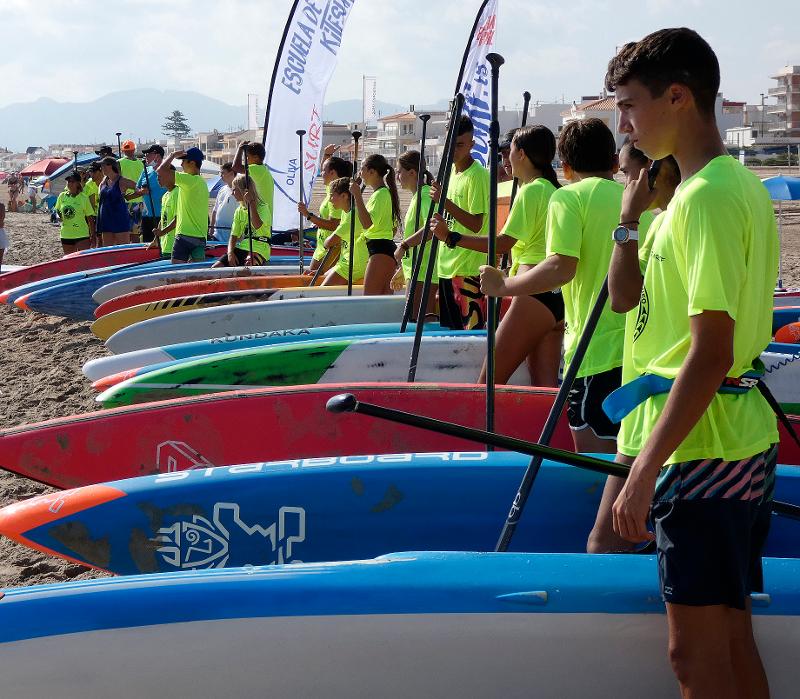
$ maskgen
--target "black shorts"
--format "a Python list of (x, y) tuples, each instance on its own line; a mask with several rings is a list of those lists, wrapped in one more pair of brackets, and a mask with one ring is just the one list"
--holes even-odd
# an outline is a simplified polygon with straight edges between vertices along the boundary
[(159, 219), (154, 217), (145, 217), (142, 216), (140, 233), (142, 242), (152, 242), (154, 238), (154, 234), (153, 232), (158, 225)]
[(560, 290), (556, 291), (550, 291), (537, 294), (531, 294), (530, 297), (544, 304), (553, 315), (556, 322), (563, 321), (565, 316), (565, 309), (563, 295)]
[(621, 367), (617, 367), (610, 370), (593, 375), (577, 378), (574, 382), (567, 399), (567, 411), (568, 421), (571, 429), (576, 431), (589, 428), (599, 439), (616, 440), (619, 429), (619, 424), (612, 423), (602, 408), (602, 403), (610, 393), (620, 387), (622, 371)]
[(397, 247), (394, 241), (389, 239), (379, 239), (369, 240), (369, 238), (366, 242), (369, 255), (371, 257), (378, 254), (384, 254), (394, 258), (395, 252)]
[[(249, 256), (249, 251), (234, 247), (234, 253), (236, 266), (245, 266)], [(265, 264), (264, 258), (254, 251), (253, 256), (253, 266), (260, 266)], [(228, 264), (229, 256), (227, 253), (219, 258), (223, 266)]]
[[(750, 593), (763, 591), (762, 552), (769, 531), (777, 454), (777, 448), (773, 447), (762, 454), (735, 462), (724, 462), (720, 460), (698, 460), (673, 465), (669, 468), (686, 469), (672, 483), (662, 484), (660, 478), (651, 512), (651, 522), (655, 531), (661, 592), (665, 602), (695, 606), (722, 605), (744, 610)], [(711, 476), (721, 487), (702, 477), (692, 479), (691, 474), (710, 468)], [(732, 492), (745, 493), (750, 499), (720, 496)], [(701, 496), (690, 497), (694, 493)]]
[(60, 238), (62, 244), (75, 244), (86, 241), (90, 240), (89, 235), (84, 237), (76, 238)]
[(178, 234), (176, 237), (172, 252), (171, 259), (186, 262), (188, 262), (190, 258), (195, 261), (201, 261), (205, 259), (205, 250), (206, 240), (203, 238)]

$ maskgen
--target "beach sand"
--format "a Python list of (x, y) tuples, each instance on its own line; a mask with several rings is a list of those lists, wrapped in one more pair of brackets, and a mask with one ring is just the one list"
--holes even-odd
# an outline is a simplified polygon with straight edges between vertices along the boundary
[[(94, 393), (80, 371), (82, 364), (89, 359), (108, 354), (101, 342), (91, 334), (88, 322), (72, 322), (60, 318), (24, 312), (12, 306), (2, 305), (0, 312), (0, 428), (95, 410)], [(0, 538), (0, 588), (96, 577), (104, 574), (58, 559), (40, 554), (4, 538)], [(50, 224), (48, 214), (7, 214), (6, 226), (11, 242), (4, 259), (5, 264), (29, 265), (59, 257), (61, 253), (57, 226)], [(783, 204), (783, 279), (786, 286), (800, 286), (800, 202), (788, 202)], [(0, 470), (0, 507), (49, 491), (45, 486)], [(757, 169), (760, 178), (778, 174), (779, 170)], [(7, 201), (5, 188), (0, 185), (0, 201)]]

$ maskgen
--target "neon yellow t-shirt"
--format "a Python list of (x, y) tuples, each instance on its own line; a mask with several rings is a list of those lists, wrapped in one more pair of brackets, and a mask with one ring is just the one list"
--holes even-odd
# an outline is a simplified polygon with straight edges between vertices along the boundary
[[(404, 239), (409, 237), (415, 233), (417, 194), (415, 190), (404, 220)], [(419, 228), (424, 227), (432, 202), (430, 195), (430, 185), (423, 185), (421, 192), (420, 223)], [(425, 245), (425, 250), (423, 260), (421, 264), (417, 281), (424, 281), (430, 255), (431, 240), (428, 240)], [(402, 260), (403, 273), (407, 283), (410, 281), (412, 273), (412, 251), (408, 250)], [(432, 283), (438, 284), (438, 271), (434, 268), (432, 276)], [(439, 245), (439, 255), (444, 247)], [(422, 248), (418, 245), (417, 252)]]
[[(460, 208), (472, 214), (483, 214), (482, 228), (477, 232), (469, 230), (447, 215), (450, 230), (461, 234), (488, 236), (489, 186), (489, 172), (478, 161), (474, 161), (467, 169), (459, 173), (453, 165), (447, 198)], [(450, 248), (443, 244), (439, 244), (437, 250), (437, 271), (440, 278), (450, 279), (460, 276), (475, 276), (479, 274), (479, 267), (486, 263), (487, 257), (485, 253), (460, 247)]]
[(515, 275), (520, 264), (534, 265), (544, 260), (546, 249), (546, 226), (548, 205), (551, 195), (557, 190), (550, 181), (543, 178), (538, 178), (533, 181), (518, 187), (515, 199), (502, 233), (517, 240), (511, 251), (512, 267), (511, 276)]
[(393, 240), (395, 224), (393, 217), (391, 195), (387, 187), (381, 187), (373, 192), (366, 204), (366, 208), (372, 220), (372, 225), (364, 231), (364, 235), (367, 240), (385, 239)]
[(183, 172), (175, 172), (175, 186), (180, 192), (177, 203), (176, 214), (177, 219), (176, 234), (192, 237), (206, 239), (208, 231), (208, 220), (209, 198), (208, 189), (204, 179), (199, 175), (194, 175)]
[[(330, 198), (329, 188), (326, 187), (326, 195), (321, 204), (319, 214), (320, 218), (339, 221), (340, 219), (340, 213), (331, 205)], [(325, 241), (332, 231), (321, 228), (318, 228), (316, 246), (313, 256), (314, 260), (322, 261), (325, 257), (327, 250), (324, 246)]]
[(75, 196), (71, 196), (68, 191), (62, 191), (58, 196), (54, 207), (59, 213), (62, 220), (60, 234), (61, 240), (73, 240), (90, 237), (90, 232), (87, 218), (95, 215), (88, 198), (82, 191)]
[[(248, 174), (255, 184), (257, 189), (259, 199), (269, 207), (271, 213), (273, 209), (274, 185), (274, 181), (268, 167), (262, 164), (253, 164), (248, 166)], [(271, 217), (270, 219), (270, 228), (271, 226)]]
[[(359, 283), (363, 280), (369, 256), (364, 236), (364, 232), (356, 212), (354, 212), (355, 218), (355, 239), (353, 263), (353, 283)], [(339, 225), (333, 233), (342, 239), (340, 256), (336, 268), (336, 273), (348, 280), (350, 251), (349, 247), (351, 211), (343, 211)]]
[[(177, 187), (172, 190), (168, 190), (162, 195), (161, 204), (161, 213), (160, 226), (162, 230), (168, 226), (176, 217), (177, 201), (179, 197), (179, 191)], [(176, 232), (174, 228), (173, 230), (159, 238), (161, 251), (162, 255), (171, 255), (174, 245)]]
[[(777, 274), (779, 248), (774, 214), (770, 197), (758, 178), (731, 156), (718, 156), (680, 186), (652, 239), (631, 353), (632, 367), (636, 374), (651, 373), (675, 379), (691, 347), (690, 318), (705, 311), (725, 311), (734, 321), (734, 361), (728, 376), (739, 377), (749, 369), (771, 339), (773, 295)], [(778, 441), (775, 415), (759, 391), (754, 388), (743, 394), (715, 394), (710, 406), (678, 449), (667, 459), (666, 464), (705, 458), (737, 460), (759, 453)], [(669, 394), (650, 397), (641, 407), (644, 440), (652, 431)]]
[[(93, 215), (97, 217), (99, 205), (99, 188), (97, 184), (93, 179), (89, 178), (83, 186), (82, 192), (89, 198), (94, 195), (95, 199), (95, 203), (93, 207)], [(91, 198), (90, 200), (90, 207), (91, 205)]]
[[(624, 188), (622, 184), (605, 178), (591, 177), (563, 187), (552, 193), (548, 209), (547, 224), (547, 255), (560, 254), (578, 259), (575, 277), (562, 287), (565, 306), (565, 330), (564, 343), (565, 367), (571, 361), (579, 340), (608, 270), (613, 247), (612, 232), (618, 225)], [(625, 315), (612, 312), (610, 305), (606, 304), (576, 377), (590, 376), (622, 366)], [(646, 212), (640, 219), (640, 236), (645, 235), (653, 214)]]
[[(256, 207), (262, 222), (261, 227), (257, 228), (251, 226), (253, 239), (252, 246), (253, 252), (262, 256), (266, 262), (270, 259), (271, 247), (268, 241), (271, 235), (271, 230), (270, 226), (271, 214), (268, 207), (260, 202)], [(247, 233), (247, 224), (248, 218), (246, 206), (240, 205), (235, 211), (231, 228), (231, 237), (236, 237), (235, 248), (249, 252), (250, 248), (250, 243)]]
[[(118, 160), (121, 176), (131, 180), (136, 183), (143, 171), (144, 167), (141, 161), (134, 159), (130, 159), (123, 156), (123, 157)], [(128, 204), (133, 204), (143, 202), (143, 197), (138, 197), (127, 201)], [(129, 189), (126, 193), (133, 191)]]

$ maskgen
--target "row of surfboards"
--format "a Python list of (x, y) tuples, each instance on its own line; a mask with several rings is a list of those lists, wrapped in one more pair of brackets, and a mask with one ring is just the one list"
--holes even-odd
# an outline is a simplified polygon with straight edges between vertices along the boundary
[[(60, 490), (0, 510), (0, 533), (41, 551), (123, 575), (119, 578), (5, 591), (0, 601), (0, 674), (9, 696), (153, 696), (169, 684), (181, 696), (411, 696), (528, 696), (640, 696), (672, 697), (674, 684), (664, 655), (665, 627), (653, 556), (591, 556), (583, 553), (604, 477), (546, 460), (508, 555), (469, 552), (491, 551), (528, 459), (517, 454), (485, 451), (481, 445), (359, 415), (326, 413), (325, 401), (344, 391), (370, 402), (476, 427), (483, 426), (484, 387), (474, 385), (486, 345), (482, 335), (426, 327), (418, 374), (438, 383), (386, 383), (406, 380), (411, 333), (398, 333), (403, 298), (311, 297), (202, 307), (134, 321), (107, 338), (111, 356), (85, 364), (84, 373), (104, 389), (104, 404), (124, 406), (0, 431), (0, 466)], [(121, 311), (185, 296), (135, 297), (143, 303), (123, 303), (124, 294), (161, 294), (180, 284), (269, 278), (268, 286), (218, 290), (219, 283), (189, 296), (286, 288), (275, 281), (297, 272), (296, 256), (283, 274), (256, 269), (216, 272), (203, 267), (106, 269), (100, 275), (74, 268), (78, 277), (21, 294), (0, 275), (0, 292), (27, 304), (49, 288), (51, 303), (98, 313), (96, 322)], [(800, 648), (800, 522), (776, 517), (766, 549), (766, 594), (754, 596), (755, 626), (774, 696), (795, 696), (794, 660)], [(521, 386), (498, 387), (496, 430), (528, 440), (539, 435), (555, 391)], [(786, 465), (779, 469), (776, 498), (800, 503), (800, 471)], [(786, 383), (796, 355), (772, 346), (773, 373)], [(782, 433), (779, 461), (800, 465), (800, 449)], [(572, 441), (562, 418), (552, 445), (568, 449)], [(176, 400), (138, 403), (156, 397)]]

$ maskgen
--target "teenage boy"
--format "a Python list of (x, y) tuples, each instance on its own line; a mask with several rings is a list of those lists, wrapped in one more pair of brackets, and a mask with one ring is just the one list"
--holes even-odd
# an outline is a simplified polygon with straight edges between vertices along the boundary
[[(643, 443), (612, 510), (614, 531), (632, 543), (655, 539), (669, 629), (669, 656), (684, 697), (766, 697), (770, 691), (753, 636), (749, 593), (762, 590), (761, 552), (769, 527), (778, 433), (775, 416), (758, 389), (725, 390), (748, 371), (770, 340), (773, 294), (777, 274), (778, 246), (774, 214), (768, 194), (759, 179), (726, 153), (715, 122), (714, 109), (720, 81), (719, 64), (711, 47), (694, 30), (664, 29), (626, 46), (610, 61), (605, 84), (616, 96), (622, 133), (651, 159), (673, 154), (681, 171), (681, 185), (649, 242), (650, 253), (642, 284), (637, 261), (636, 221), (652, 199), (644, 173), (630, 187), (619, 222), (629, 234), (617, 229), (612, 274), (613, 306), (622, 312), (639, 304), (637, 328), (630, 355), (637, 374), (664, 378), (671, 388), (645, 392), (640, 407)], [(655, 527), (655, 536), (645, 528), (649, 514)]]
[[(564, 364), (570, 363), (607, 272), (614, 244), (609, 234), (619, 223), (624, 187), (613, 179), (616, 162), (616, 147), (613, 134), (600, 119), (591, 118), (571, 122), (564, 127), (558, 140), (558, 153), (563, 165), (565, 178), (572, 183), (555, 191), (549, 201), (547, 221), (547, 258), (532, 269), (507, 280), (495, 267), (481, 266), (481, 288), (488, 296), (518, 296), (538, 294), (562, 288), (565, 307)], [(618, 426), (610, 421), (601, 408), (603, 399), (620, 386), (625, 319), (606, 304), (568, 396), (567, 413), (576, 451), (615, 453)], [(644, 227), (653, 219), (647, 212), (640, 218)]]
[[(471, 150), (474, 144), (474, 125), (469, 117), (461, 115), (456, 132), (453, 156), (453, 165), (445, 207), (446, 219), (450, 232), (445, 245), (439, 245), (437, 253), (437, 273), (439, 277), (439, 309), (441, 326), (456, 329), (473, 329), (485, 327), (485, 298), (480, 292), (479, 269), (486, 259), (485, 253), (457, 246), (462, 234), (488, 236), (489, 188), (489, 171), (471, 156)], [(398, 255), (421, 243), (422, 235), (419, 231), (404, 241), (406, 246)], [(434, 181), (431, 185), (430, 196), (435, 203), (441, 199), (441, 187)], [(433, 218), (443, 224), (445, 219), (435, 214)]]
[[(121, 145), (122, 157), (118, 159), (121, 175), (135, 183), (137, 182), (144, 169), (143, 164), (135, 156), (136, 145), (132, 140), (125, 140)], [(131, 228), (131, 243), (139, 242), (139, 232), (142, 212), (141, 208), (142, 198), (133, 190), (127, 190), (124, 197), (128, 203)]]
[(165, 154), (163, 147), (158, 144), (154, 144), (142, 152), (146, 160), (146, 166), (137, 181), (137, 188), (135, 194), (141, 196), (144, 204), (144, 214), (141, 222), (142, 242), (152, 242), (154, 238), (154, 231), (158, 226), (161, 214), (161, 201), (167, 190), (160, 186), (156, 172)]
[[(149, 244), (149, 249), (160, 249), (162, 258), (171, 259), (175, 241), (176, 215), (179, 192), (175, 186), (174, 181), (168, 186), (164, 181), (164, 176), (156, 173), (163, 193), (160, 202), (160, 217), (158, 225), (153, 232), (153, 241)], [(170, 165), (170, 171), (175, 172), (174, 165)]]
[[(193, 147), (185, 151), (175, 151), (165, 158), (156, 170), (159, 180), (166, 189), (171, 189), (174, 184), (178, 193), (176, 212), (176, 235), (171, 258), (172, 264), (185, 263), (190, 260), (201, 261), (205, 256), (205, 246), (208, 229), (208, 190), (205, 181), (199, 173), (205, 156), (199, 148)], [(184, 172), (177, 172), (170, 167), (175, 157), (182, 160), (181, 167)], [(176, 196), (174, 191), (171, 196)]]

